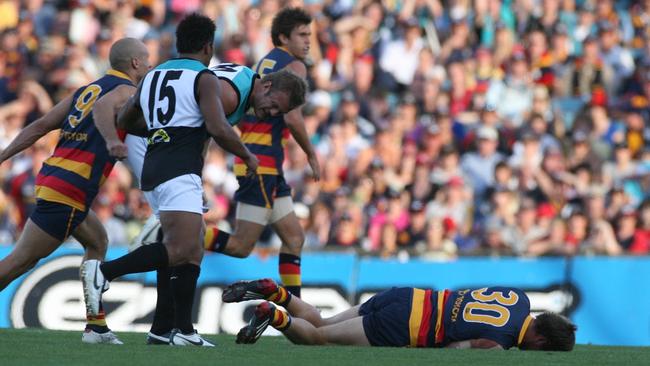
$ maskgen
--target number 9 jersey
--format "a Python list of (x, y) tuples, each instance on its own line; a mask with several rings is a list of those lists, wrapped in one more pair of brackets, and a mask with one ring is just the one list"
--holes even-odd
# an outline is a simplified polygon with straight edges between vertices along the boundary
[(456, 341), (483, 338), (489, 339), (499, 343), (505, 350), (520, 344), (531, 320), (529, 299), (522, 290), (508, 287), (487, 287), (479, 289), (470, 289), (451, 292), (446, 291), (444, 303), (444, 311), (442, 332), (441, 336), (443, 345)]
[(147, 150), (144, 161), (141, 180), (141, 190), (150, 191), (162, 183), (185, 174), (195, 174), (201, 178), (203, 163), (203, 147), (208, 136), (202, 114), (198, 102), (198, 79), (203, 72), (212, 72), (198, 60), (186, 58), (177, 58), (165, 62), (149, 72), (142, 81), (139, 99), (139, 103), (149, 130), (147, 142)]

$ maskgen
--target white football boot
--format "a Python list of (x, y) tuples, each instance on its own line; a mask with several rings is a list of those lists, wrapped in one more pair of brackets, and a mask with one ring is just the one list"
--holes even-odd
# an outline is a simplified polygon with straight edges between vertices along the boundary
[(94, 331), (90, 329), (86, 329), (82, 335), (82, 342), (90, 344), (112, 344), (121, 345), (123, 344), (112, 331), (110, 331), (103, 333), (99, 333)]
[(195, 330), (189, 334), (185, 334), (181, 333), (179, 329), (175, 329), (171, 332), (169, 344), (173, 346), (191, 346), (214, 347), (215, 345), (201, 337)]

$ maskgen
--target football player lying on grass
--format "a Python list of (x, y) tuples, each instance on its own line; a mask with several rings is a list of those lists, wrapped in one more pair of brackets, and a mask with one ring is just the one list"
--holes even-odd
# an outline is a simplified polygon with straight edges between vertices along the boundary
[[(364, 303), (353, 307), (330, 318), (323, 318), (315, 307), (294, 296), (270, 279), (252, 281), (241, 281), (227, 287), (222, 296), (224, 302), (237, 302), (259, 299), (267, 300), (257, 306), (251, 321), (237, 334), (237, 343), (255, 343), (269, 325), (280, 331), (294, 344), (317, 345), (331, 344), (365, 346), (474, 348), (493, 349), (508, 349), (514, 346), (524, 350), (569, 351), (574, 347), (576, 326), (563, 316), (548, 312), (533, 317), (530, 313), (529, 299), (521, 289), (507, 287), (489, 287), (456, 291), (447, 290), (437, 291), (412, 288), (393, 288), (377, 294)], [(282, 310), (275, 305), (283, 306), (287, 311)]]

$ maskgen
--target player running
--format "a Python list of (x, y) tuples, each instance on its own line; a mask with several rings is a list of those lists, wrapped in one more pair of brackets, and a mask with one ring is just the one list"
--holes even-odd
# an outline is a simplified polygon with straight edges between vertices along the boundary
[[(95, 127), (92, 111), (96, 102), (107, 100), (107, 105), (115, 109), (120, 107), (122, 102), (116, 96), (140, 81), (150, 68), (146, 46), (136, 39), (125, 38), (116, 42), (111, 48), (109, 56), (112, 69), (103, 77), (81, 88), (60, 102), (47, 114), (22, 130), (6, 149), (0, 153), (0, 163), (5, 161), (33, 144), (50, 131), (60, 129), (60, 139), (51, 157), (45, 161), (36, 179), (36, 208), (26, 223), (25, 227), (12, 252), (0, 262), (0, 291), (16, 278), (35, 266), (37, 262), (51, 253), (71, 234), (85, 249), (84, 260), (103, 260), (107, 247), (107, 234), (102, 224), (90, 208), (102, 184), (111, 171), (115, 162), (106, 149), (104, 140)], [(106, 325), (105, 314), (100, 301), (93, 312), (87, 312), (87, 324), (81, 340), (86, 343), (101, 343), (122, 344)]]
[[(546, 312), (536, 317), (531, 316), (529, 299), (521, 289), (507, 287), (489, 287), (456, 291), (447, 290), (437, 291), (412, 288), (393, 288), (377, 294), (364, 303), (351, 308), (330, 318), (323, 319), (316, 308), (293, 296), (283, 287), (268, 279), (253, 281), (243, 281), (230, 285), (223, 293), (223, 302), (236, 302), (254, 299), (268, 300), (257, 306), (248, 325), (242, 328), (237, 336), (237, 343), (255, 343), (269, 324), (280, 331), (295, 344), (320, 345), (329, 344), (369, 346), (474, 348), (489, 348), (508, 349), (514, 346), (524, 350), (570, 351), (574, 347), (576, 326), (567, 319), (557, 314)], [(288, 312), (278, 309), (274, 304), (283, 306)]]
[[(246, 164), (249, 174), (254, 174), (258, 166), (257, 158), (248, 151), (227, 121), (219, 95), (221, 91), (218, 79), (206, 66), (212, 57), (215, 26), (209, 18), (195, 13), (186, 17), (177, 28), (177, 48), (181, 57), (168, 61), (157, 67), (145, 77), (134, 98), (130, 99), (121, 119), (130, 133), (148, 136), (148, 145), (142, 170), (141, 187), (152, 207), (159, 215), (164, 237), (162, 242), (144, 246), (116, 260), (101, 264), (97, 261), (88, 261), (82, 266), (84, 281), (92, 285), (85, 295), (91, 312), (95, 314), (102, 292), (108, 288), (108, 282), (125, 274), (170, 268), (170, 281), (169, 290), (173, 299), (173, 330), (169, 337), (171, 345), (213, 346), (196, 333), (191, 322), (193, 300), (203, 252), (203, 223), (202, 219), (203, 193), (200, 175), (203, 165), (203, 147), (209, 133), (226, 150), (236, 155)], [(271, 93), (272, 102), (260, 107), (261, 117), (280, 110), (287, 109), (293, 99), (287, 94)], [(267, 83), (267, 89), (271, 89), (271, 83)]]
[[(219, 95), (228, 122), (232, 125), (236, 124), (248, 109), (252, 108), (256, 115), (264, 116), (268, 113), (275, 115), (285, 113), (295, 106), (303, 103), (307, 86), (303, 79), (286, 70), (268, 74), (262, 79), (250, 68), (225, 62), (210, 69), (218, 77), (222, 93)], [(136, 177), (140, 179), (147, 146), (146, 138), (128, 134), (124, 142), (117, 136), (115, 113), (104, 113), (104, 107), (98, 104), (95, 113), (98, 127), (106, 139), (109, 153), (121, 159), (126, 157)], [(147, 338), (147, 344), (169, 344), (169, 338), (173, 325), (173, 305), (169, 288), (170, 268), (162, 268), (157, 271), (157, 303), (152, 326)], [(145, 237), (153, 238), (153, 243), (163, 238), (162, 231), (159, 230), (158, 212), (154, 212), (143, 228), (136, 242), (140, 244), (152, 244), (144, 242)], [(203, 237), (207, 246), (214, 240), (210, 231)], [(133, 87), (130, 94), (136, 92)]]
[[(284, 156), (284, 146), (290, 132), (306, 154), (315, 179), (319, 179), (320, 169), (317, 158), (305, 129), (301, 109), (296, 108), (281, 116), (245, 116), (239, 125), (242, 140), (261, 162), (256, 176), (247, 176), (244, 161), (236, 158), (234, 170), (239, 182), (239, 187), (234, 197), (237, 202), (235, 228), (232, 234), (212, 228), (214, 240), (206, 245), (207, 250), (242, 258), (249, 256), (267, 224), (271, 225), (282, 241), (279, 258), (279, 272), (281, 281), (293, 295), (300, 297), (301, 279), (301, 254), (304, 241), (304, 233), (294, 212), (290, 186), (285, 181), (282, 171)], [(272, 40), (275, 47), (257, 64), (256, 71), (263, 77), (270, 73), (285, 69), (290, 70), (301, 77), (306, 79), (306, 68), (303, 62), (309, 52), (311, 31), (310, 30), (311, 17), (304, 10), (297, 8), (286, 8), (278, 13), (273, 20), (271, 31)]]

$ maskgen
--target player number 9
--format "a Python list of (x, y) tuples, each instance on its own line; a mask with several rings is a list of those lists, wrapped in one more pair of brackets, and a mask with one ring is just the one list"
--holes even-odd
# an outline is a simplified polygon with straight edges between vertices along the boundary
[(72, 128), (77, 126), (91, 111), (94, 104), (102, 90), (100, 86), (93, 84), (91, 84), (84, 89), (76, 100), (74, 107), (74, 109), (68, 117), (68, 121)]

